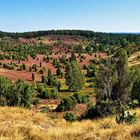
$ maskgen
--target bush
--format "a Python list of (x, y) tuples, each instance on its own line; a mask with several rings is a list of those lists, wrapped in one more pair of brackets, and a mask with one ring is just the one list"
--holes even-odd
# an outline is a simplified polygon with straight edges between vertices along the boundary
[(87, 68), (87, 75), (85, 76), (90, 77), (95, 77), (95, 69), (96, 68), (92, 67), (92, 65), (88, 67)]
[(92, 88), (96, 88), (96, 85), (94, 84), (90, 84), (89, 87)]
[(16, 98), (13, 100), (13, 104), (15, 104), (15, 103), (20, 106), (26, 107), (30, 107), (32, 102), (32, 98), (34, 91), (34, 86), (25, 82), (24, 81), (19, 79), (18, 82), (17, 80), (13, 90), (13, 96), (12, 94), (10, 98), (12, 99), (12, 97)]
[(130, 111), (124, 111), (124, 112), (117, 115), (116, 118), (116, 122), (119, 123), (126, 123), (131, 124), (135, 122), (136, 120), (136, 113), (134, 113)]
[(32, 81), (35, 81), (35, 75), (36, 74), (32, 73)]
[(43, 83), (47, 83), (47, 79), (45, 75), (42, 75), (41, 82)]
[(35, 73), (37, 70), (37, 65), (35, 64), (33, 64), (32, 69), (34, 69)]
[(64, 114), (63, 118), (67, 121), (72, 122), (76, 120), (78, 118), (72, 113), (68, 113)]
[(85, 69), (87, 69), (87, 65), (84, 64), (83, 67), (83, 69), (87, 70)]
[(50, 89), (45, 85), (47, 84), (39, 84), (37, 88), (38, 94), (39, 92), (38, 96), (39, 98), (48, 99), (54, 99), (58, 98), (58, 91), (55, 89)]
[(4, 77), (0, 77), (0, 105), (5, 106), (5, 105), (12, 106), (17, 106), (30, 107), (32, 99), (32, 96), (33, 90), (32, 86), (26, 83), (21, 80), (19, 80), (14, 84), (13, 85), (12, 81)]
[(6, 106), (7, 105), (7, 101), (5, 97), (1, 95), (0, 98), (0, 106)]
[(130, 109), (130, 107), (126, 104), (120, 103), (120, 101), (116, 100), (112, 101), (114, 100), (104, 100), (106, 101), (101, 101), (101, 102), (96, 104), (95, 106), (90, 106), (92, 107), (88, 108), (85, 114), (85, 118), (92, 118), (90, 119), (101, 117), (105, 117), (109, 115), (114, 115), (118, 113), (123, 112), (125, 110)]
[(0, 60), (4, 60), (4, 55), (2, 54), (0, 54)]
[(57, 112), (67, 111), (72, 110), (75, 106), (77, 102), (75, 98), (73, 97), (66, 97), (62, 99), (60, 103), (56, 109)]
[(73, 109), (77, 103), (87, 103), (91, 100), (89, 100), (89, 96), (84, 96), (80, 95), (77, 93), (76, 92), (73, 96), (67, 97), (62, 99), (60, 103), (56, 109), (56, 111), (60, 112), (64, 111), (68, 111)]
[(97, 80), (93, 77), (89, 79), (88, 78), (87, 82), (95, 82)]
[(89, 102), (89, 96), (83, 96), (77, 93), (74, 93), (73, 98), (74, 96), (77, 101), (77, 103), (85, 103)]
[(138, 76), (138, 78), (139, 79), (134, 82), (131, 96), (131, 97), (134, 101), (135, 99), (138, 100), (139, 104), (140, 107), (140, 85), (139, 87), (140, 83), (140, 80)]
[(50, 109), (49, 106), (44, 107), (46, 106), (42, 107), (40, 107), (40, 112), (44, 113), (49, 112)]
[(59, 67), (56, 71), (56, 75), (58, 76), (62, 75), (60, 74), (62, 73), (60, 68)]
[(29, 67), (29, 72), (33, 71), (32, 70), (32, 67)]
[(3, 67), (3, 68), (10, 69), (8, 70), (13, 70), (15, 68), (14, 65), (9, 64), (5, 64), (4, 62)]
[(40, 99), (36, 97), (36, 99), (35, 97), (32, 101), (32, 104), (35, 105), (39, 104), (40, 100)]
[(41, 68), (39, 72), (40, 74), (44, 74), (45, 70), (44, 66), (43, 68)]
[(26, 64), (22, 64), (21, 66), (22, 70), (26, 70)]

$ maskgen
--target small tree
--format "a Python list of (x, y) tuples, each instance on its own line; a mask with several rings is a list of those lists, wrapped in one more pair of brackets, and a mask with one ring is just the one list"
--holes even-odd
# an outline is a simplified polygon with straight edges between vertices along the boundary
[(83, 87), (84, 83), (85, 80), (81, 70), (78, 64), (76, 63), (78, 62), (72, 61), (71, 62), (67, 62), (66, 67), (66, 71), (65, 69), (66, 73), (66, 84), (69, 88), (69, 90), (78, 91)]
[(30, 68), (29, 66), (29, 72), (33, 71), (32, 70), (31, 66)]
[(67, 121), (72, 122), (76, 120), (77, 119), (77, 115), (76, 117), (73, 113), (68, 113), (64, 114), (63, 118)]
[(26, 64), (22, 64), (22, 69), (25, 70), (26, 70)]
[(72, 52), (71, 55), (70, 60), (72, 61), (76, 61), (76, 56), (74, 52)]
[(52, 77), (51, 69), (48, 69), (48, 80), (47, 84), (50, 85), (51, 85)]
[(60, 91), (61, 86), (61, 82), (59, 80), (57, 84), (58, 91)]
[(35, 81), (35, 75), (36, 74), (32, 73), (32, 81)]
[(33, 68), (36, 73), (37, 70), (37, 65), (35, 63), (32, 67), (32, 70)]
[(63, 98), (60, 103), (56, 109), (56, 111), (58, 111), (59, 112), (72, 110), (75, 106), (77, 102), (75, 98), (73, 97), (65, 97), (67, 98)]
[(62, 75), (60, 74), (62, 73), (60, 68), (59, 67), (56, 71), (56, 75), (58, 76)]
[(92, 118), (93, 117), (103, 117), (112, 114), (121, 113), (129, 109), (132, 105), (131, 106), (127, 104), (132, 100), (130, 99), (134, 81), (135, 78), (134, 71), (128, 67), (128, 62), (127, 53), (122, 49), (121, 49), (116, 52), (116, 54), (111, 58), (110, 58), (103, 63), (105, 64), (100, 65), (100, 67), (97, 76), (96, 74), (97, 92), (96, 101), (97, 99), (96, 106), (95, 106), (91, 108), (87, 111), (87, 116)]
[(40, 67), (42, 67), (42, 62), (40, 62)]
[(42, 75), (42, 80), (41, 81), (42, 83), (46, 83), (47, 81), (46, 76), (44, 75)]

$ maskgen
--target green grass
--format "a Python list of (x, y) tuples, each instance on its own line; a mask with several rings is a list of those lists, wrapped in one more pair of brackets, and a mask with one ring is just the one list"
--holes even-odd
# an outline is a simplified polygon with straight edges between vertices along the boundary
[[(95, 89), (94, 88), (90, 88), (89, 86), (90, 84), (94, 84), (94, 82), (90, 82), (85, 82), (85, 86), (79, 91), (78, 92), (79, 94), (84, 95), (88, 95), (92, 97), (96, 95), (95, 94), (91, 94), (91, 93), (95, 93)], [(59, 92), (60, 98), (62, 98), (67, 97), (72, 95), (76, 92), (68, 91), (68, 88), (65, 83), (65, 79), (61, 79), (63, 78), (59, 79), (61, 83), (62, 87), (61, 88), (60, 94)], [(90, 78), (88, 78), (85, 80), (88, 81), (86, 80)]]

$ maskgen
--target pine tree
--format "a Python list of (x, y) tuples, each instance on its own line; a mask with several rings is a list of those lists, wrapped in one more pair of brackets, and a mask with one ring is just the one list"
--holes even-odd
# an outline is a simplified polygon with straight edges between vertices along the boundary
[(41, 83), (42, 81), (42, 83), (46, 83), (47, 80), (46, 79), (45, 75), (42, 75)]
[(47, 85), (51, 85), (52, 81), (51, 83), (52, 79), (52, 76), (51, 69), (48, 69), (48, 80)]
[(61, 82), (59, 80), (57, 84), (58, 91), (60, 91), (61, 86)]
[(69, 62), (66, 64), (66, 84), (69, 88), (69, 90), (75, 91), (79, 91), (84, 85), (84, 80), (85, 80), (80, 67), (79, 66), (77, 62), (73, 61)]
[(72, 51), (70, 60), (72, 61), (76, 61), (76, 56), (74, 52), (73, 53)]
[(30, 68), (29, 66), (29, 72), (33, 71), (32, 70), (31, 66)]
[(42, 62), (40, 62), (40, 67), (42, 67)]
[(32, 81), (35, 81), (35, 76), (33, 72), (32, 75)]
[(59, 67), (56, 71), (56, 75), (58, 76), (62, 75), (60, 74), (62, 73), (60, 68)]

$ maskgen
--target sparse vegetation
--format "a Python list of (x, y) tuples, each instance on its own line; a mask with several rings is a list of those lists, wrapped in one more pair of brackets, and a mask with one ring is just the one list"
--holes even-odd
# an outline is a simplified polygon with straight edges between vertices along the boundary
[[(139, 66), (134, 66), (139, 64), (139, 51), (135, 56), (135, 52), (139, 50), (139, 35), (123, 34), (114, 34), (98, 33), (89, 31), (64, 30), (60, 31), (46, 31), (23, 33), (6, 33), (0, 32), (0, 47), (1, 51), (0, 58), (0, 74), (9, 78), (0, 77), (0, 106), (5, 106), (0, 108), (0, 119), (1, 123), (0, 134), (0, 139), (46, 139), (50, 140), (57, 139), (78, 139), (76, 140), (85, 139), (132, 139), (139, 138), (139, 120), (140, 114), (139, 110), (140, 102), (139, 90), (140, 78)], [(16, 107), (23, 107), (28, 108), (28, 110), (19, 108)], [(8, 116), (8, 122), (3, 121)], [(23, 80), (17, 80), (20, 76)], [(82, 120), (85, 119), (94, 119), (95, 120)]]

